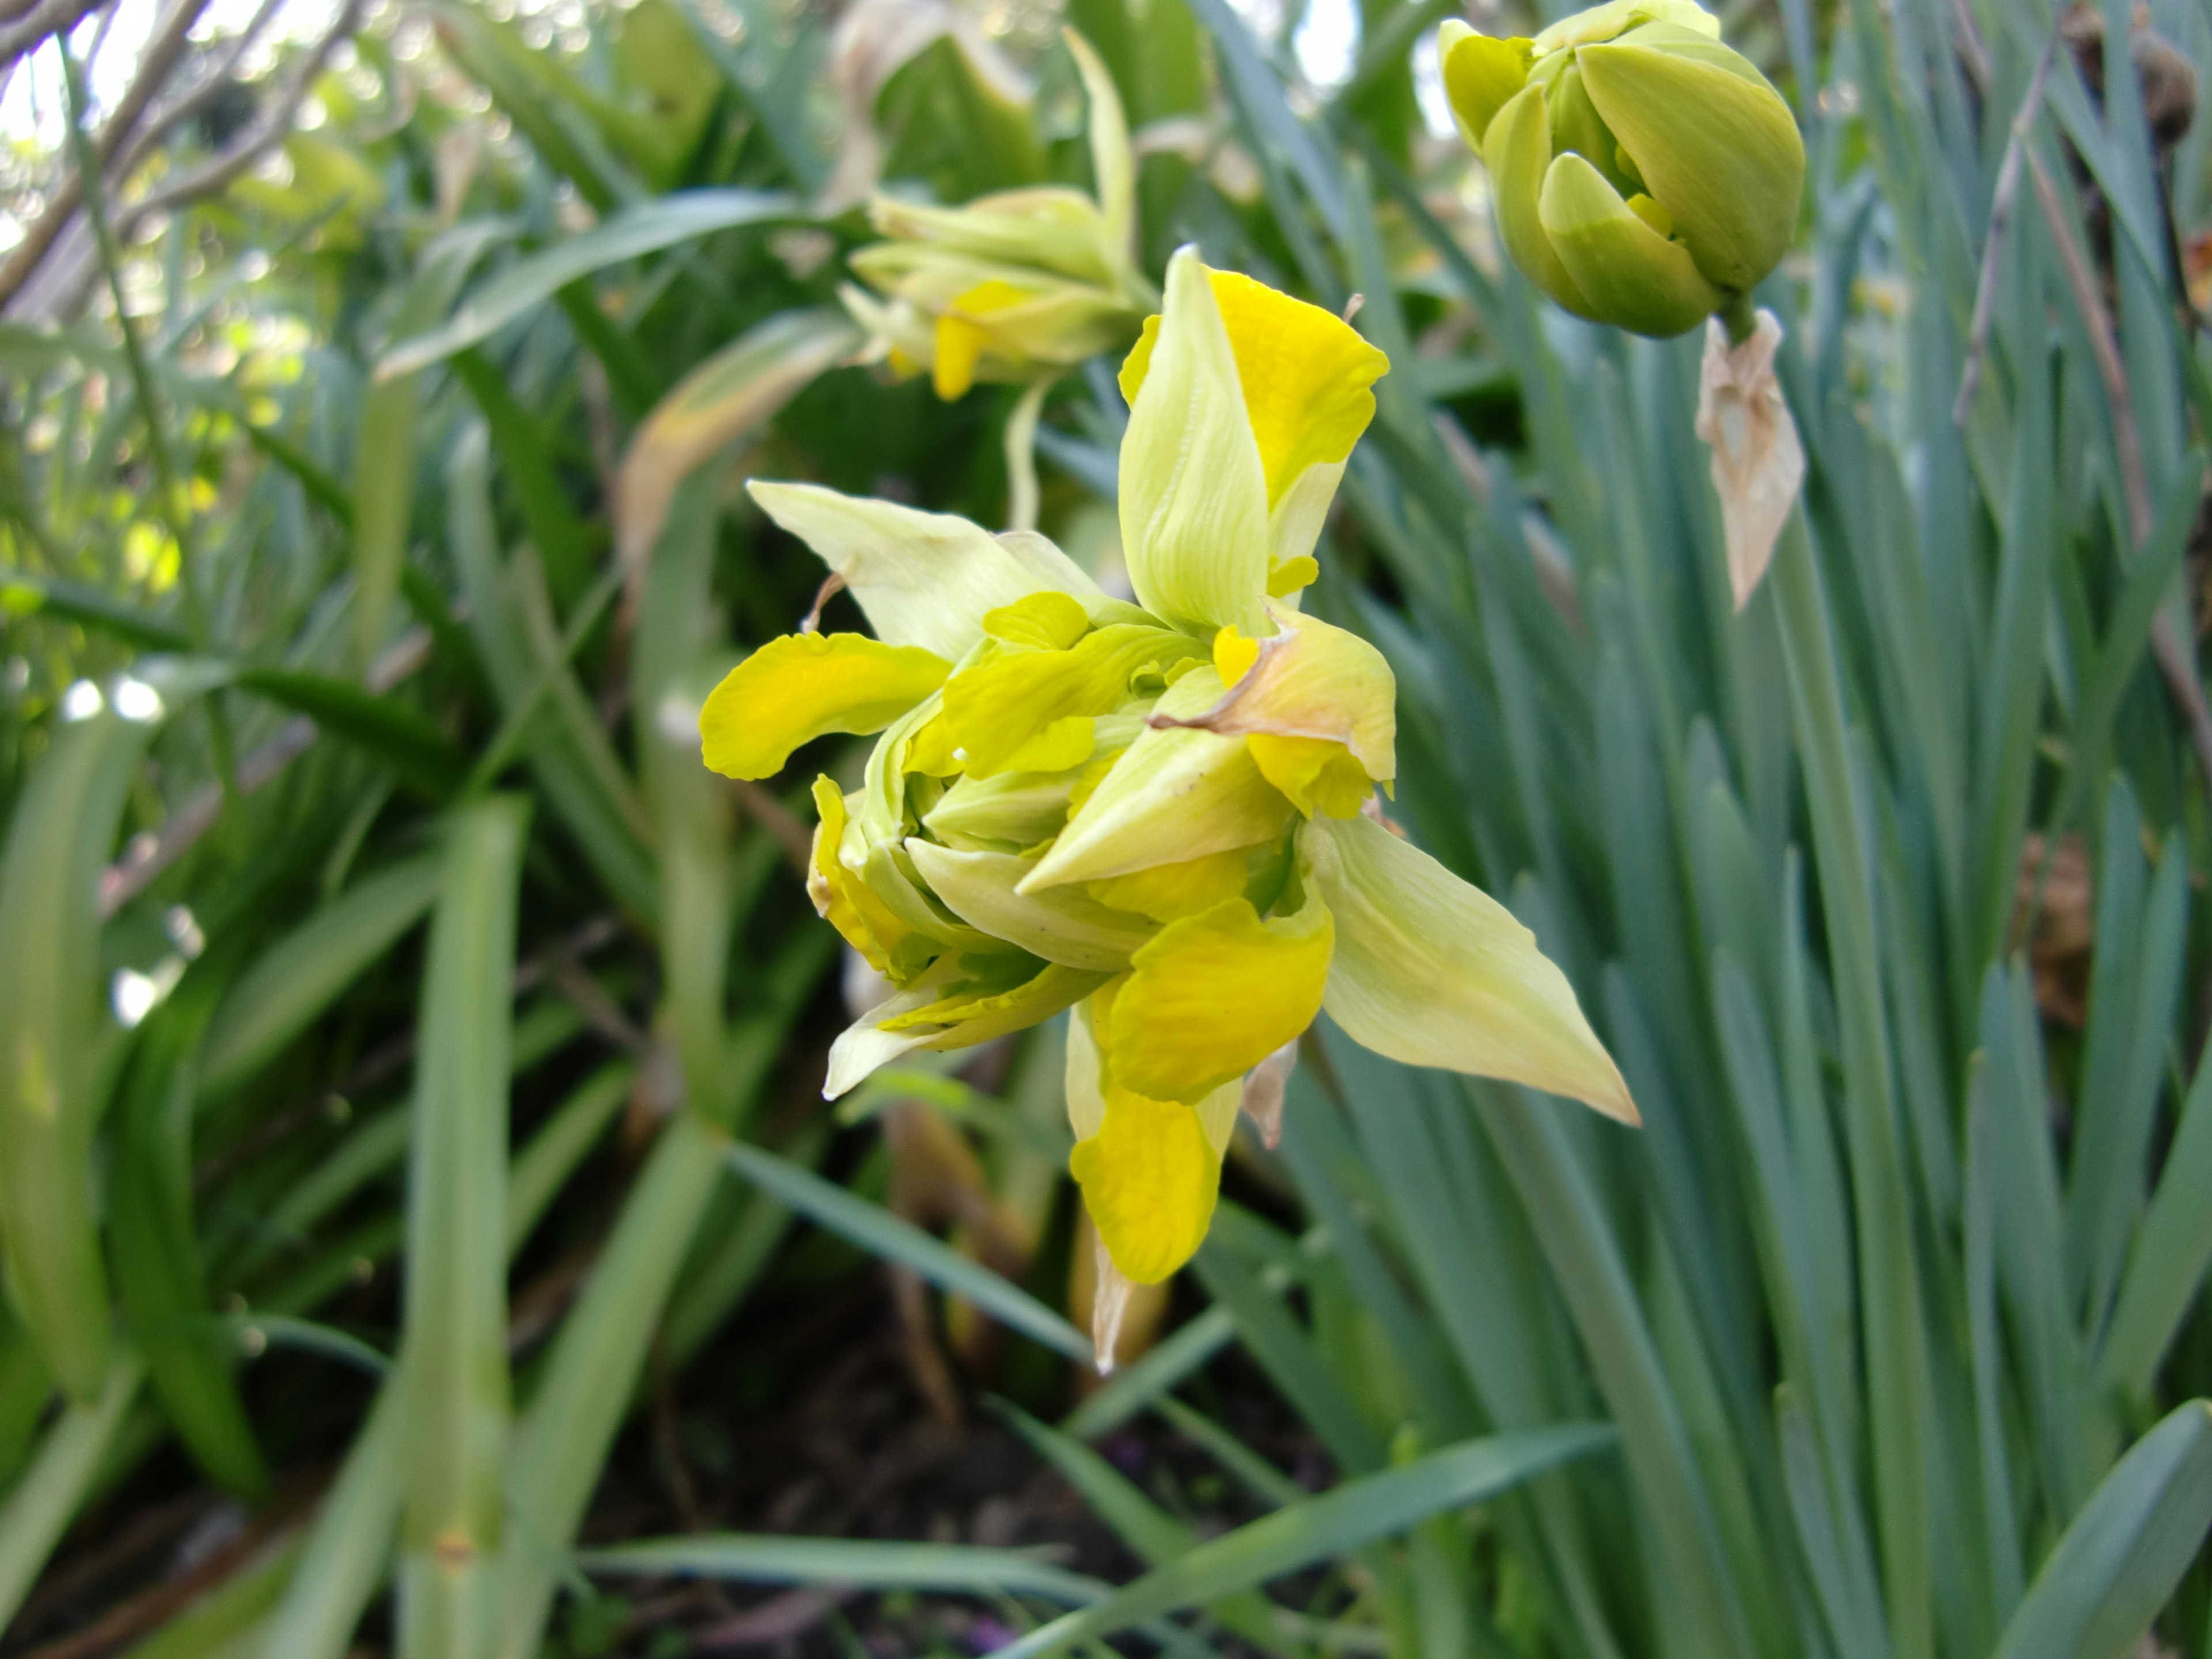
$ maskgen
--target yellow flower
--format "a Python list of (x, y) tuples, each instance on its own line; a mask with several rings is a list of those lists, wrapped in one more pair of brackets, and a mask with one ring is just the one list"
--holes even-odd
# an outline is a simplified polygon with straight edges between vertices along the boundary
[(1444, 87), (1462, 137), (1491, 173), (1501, 237), (1515, 264), (1553, 300), (1574, 313), (1650, 336), (1676, 336), (1734, 304), (1776, 265), (1795, 230), (1806, 160), (1789, 105), (1750, 62), (1719, 42), (1720, 23), (1692, 0), (1613, 0), (1557, 22), (1531, 39), (1494, 39), (1448, 20), (1437, 35)]
[(846, 283), (840, 298), (870, 337), (874, 354), (902, 376), (929, 372), (939, 398), (956, 399), (976, 380), (1032, 380), (1127, 343), (1155, 297), (1134, 264), (1134, 165), (1124, 116), (1110, 77), (1089, 45), (1071, 28), (1064, 35), (1084, 80), (1091, 107), (1091, 146), (1098, 195), (1054, 185), (998, 192), (957, 208), (938, 208), (879, 196), (871, 206), (873, 227), (889, 240), (857, 251), (849, 264), (871, 289)]
[(825, 732), (882, 731), (857, 792), (816, 784), (822, 819), (810, 886), (818, 908), (896, 988), (836, 1042), (826, 1091), (835, 1097), (908, 1048), (963, 1047), (1074, 1008), (1067, 1054), (1073, 1172), (1112, 1266), (1124, 1280), (1158, 1283), (1203, 1242), (1247, 1078), (1268, 1076), (1255, 1098), (1279, 1100), (1280, 1058), (1324, 1010), (1350, 1037), (1396, 1060), (1522, 1081), (1633, 1122), (1630, 1097), (1563, 976), (1511, 915), (1371, 817), (1374, 788), (1395, 778), (1395, 679), (1371, 644), (1299, 610), (1322, 520), (1388, 362), (1343, 320), (1237, 275), (1209, 270), (1187, 249), (1170, 265), (1163, 313), (1148, 322), (1121, 374), (1133, 406), (1119, 465), (1122, 535), (1136, 605), (1108, 598), (1047, 539), (794, 483), (754, 483), (760, 505), (844, 576), (875, 633), (776, 640), (738, 666), (709, 698), (702, 722), (707, 764), (742, 777), (773, 775), (797, 746)]

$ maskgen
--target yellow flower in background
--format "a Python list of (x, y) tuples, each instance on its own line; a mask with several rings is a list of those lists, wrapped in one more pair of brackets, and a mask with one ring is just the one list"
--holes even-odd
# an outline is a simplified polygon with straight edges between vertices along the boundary
[(1111, 1265), (1125, 1281), (1158, 1283), (1189, 1259), (1206, 1233), (1236, 1115), (1255, 1075), (1255, 1114), (1279, 1101), (1283, 1056), (1323, 1010), (1353, 1039), (1394, 1060), (1525, 1082), (1634, 1122), (1633, 1103), (1565, 978), (1512, 915), (1370, 816), (1374, 789), (1395, 778), (1395, 678), (1372, 645), (1298, 609), (1324, 516), (1388, 362), (1345, 321), (1236, 274), (1209, 270), (1187, 249), (1170, 264), (1164, 301), (1122, 369), (1132, 410), (1120, 458), (1121, 530), (1136, 605), (1109, 599), (1046, 538), (796, 483), (753, 483), (755, 499), (844, 577), (875, 633), (778, 639), (738, 665), (708, 699), (701, 720), (706, 763), (744, 778), (772, 775), (799, 745), (825, 732), (883, 732), (852, 794), (822, 779), (811, 889), (817, 908), (896, 988), (836, 1041), (825, 1093), (834, 1097), (909, 1048), (965, 1047), (1072, 1009), (1067, 1084), (1074, 1174)]
[(1500, 234), (1514, 263), (1554, 301), (1577, 315), (1656, 337), (1676, 335), (1734, 306), (1776, 266), (1795, 231), (1805, 169), (1803, 145), (1790, 106), (1750, 61), (1720, 43), (1720, 22), (1692, 0), (1613, 0), (1555, 23), (1531, 39), (1493, 39), (1449, 20), (1437, 35), (1443, 80), (1462, 135), (1491, 173)]
[(939, 398), (956, 399), (977, 380), (1033, 380), (1127, 343), (1157, 297), (1134, 265), (1134, 163), (1123, 112), (1110, 77), (1086, 41), (1069, 29), (1064, 34), (1084, 80), (1091, 111), (1090, 137), (1097, 197), (1065, 187), (1044, 186), (998, 192), (956, 208), (927, 206), (883, 195), (871, 205), (873, 227), (889, 240), (857, 251), (848, 263), (868, 288), (846, 283), (840, 296), (871, 338), (873, 352), (902, 376), (929, 372)]

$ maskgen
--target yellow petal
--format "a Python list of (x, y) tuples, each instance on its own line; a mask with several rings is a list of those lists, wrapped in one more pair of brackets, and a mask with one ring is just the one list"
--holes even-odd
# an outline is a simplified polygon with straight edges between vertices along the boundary
[[(1135, 624), (1115, 624), (1092, 631), (1066, 649), (998, 648), (954, 675), (945, 686), (945, 714), (968, 775), (984, 778), (1005, 769), (1050, 770), (1080, 765), (1091, 751), (1086, 717), (1114, 713), (1130, 699), (1134, 677), (1198, 657), (1200, 649), (1187, 636), (1164, 629)], [(1084, 722), (1076, 729), (1060, 723), (1073, 720)], [(1046, 744), (1034, 750), (1028, 746), (1042, 738)]]
[[(1271, 507), (1311, 465), (1343, 462), (1374, 416), (1372, 386), (1389, 368), (1388, 357), (1335, 314), (1273, 289), (1239, 272), (1208, 270), (1206, 273), (1234, 356), (1247, 416), (1260, 451)], [(1132, 406), (1149, 373), (1159, 330), (1154, 318), (1124, 363), (1120, 386)]]
[(859, 635), (800, 634), (770, 641), (729, 672), (707, 697), (700, 720), (704, 763), (710, 769), (748, 781), (774, 775), (799, 746), (828, 732), (868, 733), (882, 729), (936, 690), (951, 669), (946, 660), (921, 647), (894, 646)]
[(958, 295), (937, 321), (933, 386), (939, 398), (949, 401), (961, 396), (972, 385), (978, 362), (996, 337), (992, 320), (997, 313), (1010, 312), (1033, 301), (1037, 295), (1000, 279), (993, 279), (975, 285)]
[[(1086, 793), (1087, 777), (1078, 784), (1067, 825), (1024, 885), (1032, 889), (1066, 882), (1096, 880), (1267, 841), (1281, 832), (1295, 814), (1289, 802), (1263, 778), (1245, 740), (1171, 727), (1144, 730)], [(1177, 680), (1158, 700), (1154, 715), (1194, 716), (1219, 702), (1224, 689), (1218, 673), (1203, 665)]]
[(1232, 898), (1201, 914), (1170, 923), (1133, 958), (1133, 972), (1113, 1001), (1110, 1033), (1102, 1038), (1110, 1073), (1126, 1086), (1159, 1099), (1196, 1101), (1242, 1075), (1306, 1029), (1321, 1009), (1334, 943), (1334, 922), (1317, 896), (1310, 896), (1297, 913), (1263, 921), (1245, 898)]
[(817, 911), (878, 973), (890, 977), (900, 947), (914, 939), (914, 933), (844, 862), (841, 854), (848, 824), (844, 797), (833, 780), (822, 775), (816, 780), (812, 791), (819, 817), (810, 860), (806, 887)]
[(1373, 794), (1373, 782), (1358, 759), (1340, 743), (1306, 737), (1256, 734), (1247, 739), (1261, 775), (1308, 817), (1319, 814), (1341, 819), (1358, 816)]
[(1006, 643), (1047, 650), (1063, 650), (1072, 647), (1091, 629), (1091, 617), (1083, 605), (1070, 595), (1048, 589), (987, 613), (983, 618), (984, 633)]
[(1128, 911), (1164, 921), (1196, 915), (1244, 893), (1250, 877), (1251, 863), (1248, 849), (1236, 848), (1206, 854), (1194, 859), (1164, 864), (1088, 884), (1090, 897), (1113, 909)]
[(951, 402), (964, 394), (974, 383), (975, 368), (991, 337), (983, 326), (964, 317), (948, 313), (936, 319), (932, 386), (939, 399)]
[(1193, 1255), (1205, 1237), (1218, 1195), (1221, 1159), (1208, 1143), (1197, 1111), (1188, 1103), (1158, 1101), (1117, 1088), (1109, 1088), (1102, 1130), (1072, 1151), (1069, 1169), (1083, 1191), (1085, 1205), (1114, 1263), (1130, 1280), (1154, 1285), (1166, 1279)]
[(958, 851), (913, 837), (904, 845), (916, 869), (939, 899), (963, 921), (981, 932), (1043, 959), (1080, 969), (1119, 973), (1152, 931), (1146, 919), (1104, 906), (1076, 887), (1054, 888), (1030, 896), (1014, 890), (1034, 861), (1016, 855), (985, 851)]
[(1370, 793), (1370, 785), (1395, 778), (1395, 678), (1381, 653), (1360, 637), (1276, 604), (1268, 609), (1278, 632), (1255, 641), (1229, 627), (1219, 631), (1214, 643), (1215, 668), (1230, 688), (1214, 706), (1189, 715), (1156, 712), (1153, 722), (1249, 738), (1253, 759), (1264, 777), (1310, 817), (1317, 811), (1339, 817), (1356, 814)]
[(1187, 247), (1170, 259), (1160, 326), (1148, 331), (1123, 370), (1125, 386), (1138, 380), (1119, 456), (1118, 504), (1124, 558), (1136, 599), (1144, 608), (1171, 625), (1207, 633), (1227, 622), (1257, 627), (1273, 552), (1267, 477), (1239, 378), (1236, 356), (1206, 268)]
[(1224, 1085), (1195, 1106), (1151, 1099), (1118, 1085), (1103, 1061), (1093, 1028), (1110, 1036), (1114, 989), (1109, 984), (1077, 1010), (1069, 1024), (1066, 1091), (1071, 1123), (1079, 1139), (1069, 1161), (1088, 1211), (1113, 1263), (1127, 1279), (1149, 1285), (1163, 1281), (1193, 1255), (1206, 1235), (1218, 1188), (1220, 1165), (1232, 1132), (1241, 1085)]

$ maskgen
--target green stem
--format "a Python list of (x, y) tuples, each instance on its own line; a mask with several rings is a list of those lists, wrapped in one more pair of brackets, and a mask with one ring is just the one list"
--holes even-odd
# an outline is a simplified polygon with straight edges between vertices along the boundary
[(1035, 439), (1043, 401), (1057, 378), (1047, 375), (1030, 381), (1023, 391), (1008, 419), (1005, 432), (1005, 454), (1010, 484), (1008, 529), (1024, 532), (1036, 528), (1039, 495), (1035, 455)]
[(1863, 1355), (1869, 1382), (1868, 1410), (1892, 1640), (1901, 1659), (1928, 1659), (1933, 1649), (1924, 1416), (1927, 1402), (1924, 1325), (1912, 1252), (1911, 1213), (1898, 1139), (1868, 848), (1863, 837), (1842, 689), (1821, 583), (1801, 502), (1785, 526), (1770, 574), (1783, 633), (1844, 1044), (1847, 1134), (1860, 1257)]
[(1756, 312), (1749, 294), (1745, 291), (1731, 292), (1716, 314), (1720, 318), (1727, 330), (1731, 345), (1740, 345), (1752, 335), (1756, 326)]

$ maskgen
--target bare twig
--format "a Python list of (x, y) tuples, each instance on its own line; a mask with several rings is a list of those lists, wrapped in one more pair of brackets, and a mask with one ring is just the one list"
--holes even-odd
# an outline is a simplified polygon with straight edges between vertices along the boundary
[(340, 41), (349, 37), (358, 24), (364, 0), (346, 0), (331, 25), (302, 57), (277, 100), (245, 136), (216, 157), (131, 204), (118, 218), (118, 233), (126, 240), (146, 218), (221, 190), (255, 164), (291, 132), (299, 110), (332, 51)]
[(2058, 37), (2055, 29), (2045, 44), (2021, 107), (2013, 122), (1992, 199), (1989, 227), (1972, 313), (1961, 381), (1952, 413), (1954, 426), (1964, 428), (1978, 385), (1992, 321), (1996, 280), (2000, 266), (2004, 230), (2011, 212), (2028, 136), (2037, 117)]
[[(145, 49), (127, 90), (92, 143), (98, 166), (105, 172), (131, 135), (154, 99), (177, 69), (189, 45), (189, 33), (210, 0), (172, 0)], [(82, 174), (74, 170), (58, 188), (0, 269), (0, 307), (4, 307), (44, 258), (82, 202)], [(110, 195), (128, 174), (127, 166), (106, 182)]]
[(67, 32), (94, 9), (100, 0), (36, 0), (17, 21), (0, 27), (0, 70), (4, 70), (49, 36)]
[[(2059, 253), (2061, 264), (2082, 318), (2109, 404), (2130, 539), (2139, 554), (2152, 534), (2154, 515), (2125, 366), (2094, 273), (2067, 216), (2063, 202), (2041, 160), (2031, 152), (2027, 158), (2043, 216)], [(2160, 614), (2152, 623), (2153, 652), (2171, 695), (2186, 722), (2207, 786), (2212, 788), (2212, 708), (2209, 708), (2191, 648), (2176, 635), (2167, 617)]]

